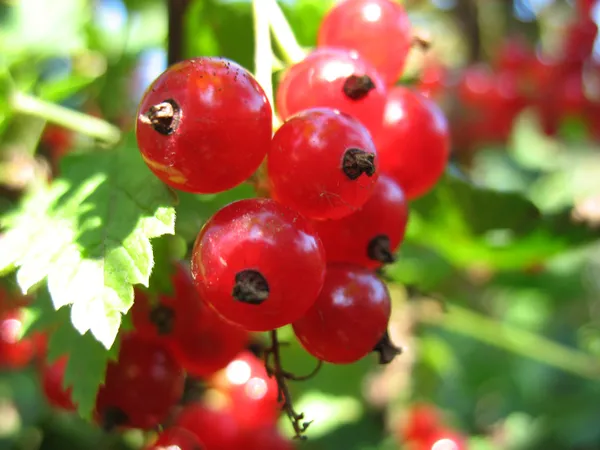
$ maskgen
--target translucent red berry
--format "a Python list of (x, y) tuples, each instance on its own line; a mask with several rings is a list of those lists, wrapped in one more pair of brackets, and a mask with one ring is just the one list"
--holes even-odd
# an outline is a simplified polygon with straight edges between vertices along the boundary
[(383, 175), (378, 180), (372, 196), (360, 210), (350, 215), (338, 220), (315, 221), (314, 225), (324, 245), (328, 262), (352, 263), (370, 268), (376, 268), (385, 263), (390, 263), (394, 261), (394, 252), (403, 240), (408, 217), (408, 210), (406, 200), (403, 192), (399, 185), (390, 177)]
[(21, 338), (22, 329), (23, 327), (22, 314), (19, 309), (11, 309), (0, 315), (0, 365), (14, 369), (21, 368), (29, 364), (36, 355), (36, 343), (33, 337), (25, 337)]
[(447, 119), (439, 107), (429, 99), (409, 89), (402, 87), (396, 87), (389, 92), (382, 131), (374, 137), (380, 159), (381, 172), (390, 175), (401, 185), (408, 200), (418, 197), (429, 191), (443, 174), (450, 155), (449, 129)]
[(349, 215), (363, 206), (372, 193), (378, 176), (378, 161), (376, 149), (368, 132), (361, 124), (351, 117), (332, 109), (321, 108), (304, 111), (292, 117), (279, 128), (273, 139), (273, 144), (268, 157), (268, 174), (271, 185), (271, 194), (273, 198), (293, 208), (307, 217), (317, 219), (336, 219)]
[(148, 450), (211, 450), (209, 449), (205, 449), (195, 434), (183, 428), (177, 427), (172, 427), (163, 431), (157, 438), (155, 443), (146, 449)]
[(264, 363), (253, 354), (247, 351), (240, 354), (228, 364), (226, 368), (215, 377), (211, 384), (226, 395), (233, 407), (232, 414), (242, 429), (253, 429), (260, 426), (270, 426), (274, 427), (282, 407), (278, 401), (278, 385), (274, 378), (268, 376)]
[(42, 388), (45, 396), (51, 406), (70, 411), (75, 410), (75, 406), (72, 401), (71, 392), (71, 388), (65, 389), (63, 384), (66, 367), (68, 359), (65, 355), (52, 363), (47, 363), (42, 366)]
[(172, 280), (173, 284), (173, 291), (172, 295), (164, 294), (152, 300), (147, 293), (137, 291), (132, 313), (133, 322), (137, 332), (151, 338), (159, 339), (169, 346), (171, 352), (181, 366), (191, 375), (202, 377), (210, 375), (223, 368), (247, 345), (248, 333), (242, 329), (222, 319), (200, 299), (188, 269), (181, 264), (177, 264)]
[(415, 404), (409, 409), (401, 428), (401, 433), (403, 438), (408, 441), (425, 440), (435, 435), (442, 425), (442, 419), (438, 410), (435, 406), (427, 404)]
[(296, 336), (305, 349), (314, 356), (324, 361), (340, 364), (355, 362), (371, 352), (386, 333), (387, 326), (391, 311), (390, 298), (385, 284), (372, 272), (357, 266), (340, 264), (328, 266), (324, 286), (316, 302), (303, 317), (292, 324)]
[(384, 81), (374, 67), (353, 51), (333, 48), (317, 48), (302, 61), (290, 67), (284, 75), (278, 87), (276, 99), (278, 112), (283, 120), (303, 110), (321, 107), (333, 108), (357, 118), (373, 135), (380, 127), (385, 104), (386, 87)]
[(172, 347), (173, 355), (189, 374), (199, 377), (206, 377), (225, 367), (246, 345), (248, 341), (248, 332), (238, 326), (224, 320), (204, 302), (196, 306), (196, 311), (190, 311), (186, 319), (186, 325), (176, 332), (175, 339), (177, 344)]
[(248, 430), (241, 435), (238, 441), (238, 447), (236, 448), (247, 450), (294, 450), (295, 447), (291, 441), (280, 434), (276, 427), (270, 426), (263, 426), (250, 430)]
[(148, 429), (156, 426), (164, 421), (171, 409), (182, 396), (184, 383), (184, 372), (165, 347), (157, 341), (141, 337), (130, 333), (122, 338), (118, 361), (109, 363), (104, 384), (99, 391), (96, 402), (96, 412), (103, 425), (107, 428), (118, 426)]
[(255, 198), (237, 201), (221, 209), (204, 225), (194, 245), (191, 262), (192, 276), (203, 300), (225, 319), (252, 331), (265, 331), (283, 326), (299, 318), (314, 302), (323, 284), (325, 269), (325, 255), (321, 241), (310, 223), (294, 211), (272, 200)]
[(135, 290), (135, 300), (131, 311), (133, 324), (137, 334), (145, 337), (158, 339), (166, 341), (172, 341), (174, 332), (184, 327), (184, 321), (190, 312), (199, 301), (198, 294), (193, 283), (189, 270), (182, 264), (175, 264), (172, 269), (171, 281), (172, 285), (172, 292), (158, 295), (140, 290)]
[(355, 50), (375, 67), (389, 85), (393, 84), (401, 74), (412, 43), (411, 25), (407, 14), (403, 6), (394, 0), (346, 0), (339, 3), (329, 11), (321, 23), (318, 35), (318, 45), (322, 47), (341, 47)]
[(150, 169), (164, 182), (174, 188), (195, 193), (214, 193), (229, 189), (244, 181), (256, 170), (268, 151), (272, 134), (272, 110), (262, 88), (249, 72), (234, 62), (221, 58), (201, 57), (180, 62), (170, 67), (153, 82), (146, 92), (140, 104), (136, 126), (136, 135), (139, 148)]
[(175, 420), (176, 426), (187, 430), (194, 434), (204, 445), (206, 450), (229, 450), (241, 448), (236, 446), (240, 433), (239, 427), (230, 409), (214, 409), (199, 403), (194, 403), (184, 407)]

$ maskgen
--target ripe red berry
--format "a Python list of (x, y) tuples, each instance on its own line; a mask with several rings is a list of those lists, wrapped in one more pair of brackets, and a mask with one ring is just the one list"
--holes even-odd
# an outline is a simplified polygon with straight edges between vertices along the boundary
[(162, 431), (154, 444), (147, 448), (147, 450), (205, 450), (201, 443), (195, 435), (186, 429), (177, 427), (172, 427)]
[(373, 134), (380, 128), (385, 104), (386, 89), (385, 82), (374, 68), (354, 51), (323, 47), (315, 50), (302, 61), (290, 67), (284, 75), (278, 87), (276, 99), (278, 112), (284, 120), (301, 111), (313, 108), (324, 107), (337, 109), (358, 119)]
[(238, 445), (236, 448), (247, 450), (294, 450), (295, 447), (291, 441), (282, 436), (274, 426), (264, 426), (249, 430), (248, 430), (241, 435), (238, 441)]
[(248, 341), (248, 332), (237, 326), (226, 321), (204, 303), (196, 305), (196, 311), (190, 311), (185, 321), (186, 325), (175, 333), (175, 344), (172, 348), (173, 355), (189, 374), (199, 377), (206, 377), (225, 367), (246, 345)]
[(324, 361), (339, 364), (352, 363), (362, 358), (372, 351), (385, 334), (391, 311), (390, 298), (385, 284), (372, 272), (357, 266), (340, 264), (328, 266), (324, 286), (316, 302), (303, 317), (292, 324), (296, 336), (305, 349), (314, 356)]
[(339, 47), (355, 50), (372, 64), (377, 69), (388, 85), (392, 85), (401, 75), (412, 41), (411, 25), (407, 13), (402, 5), (392, 0), (346, 0), (339, 3), (329, 11), (321, 23), (318, 35), (318, 46)]
[(65, 389), (63, 384), (64, 376), (68, 359), (65, 355), (52, 363), (42, 365), (42, 388), (45, 396), (51, 406), (70, 411), (74, 411), (76, 408), (72, 401), (71, 394), (71, 387)]
[(403, 440), (411, 441), (424, 440), (434, 436), (440, 428), (442, 423), (442, 419), (437, 408), (432, 405), (426, 404), (414, 404), (409, 410), (402, 425), (400, 430)]
[(437, 105), (425, 97), (409, 89), (402, 87), (396, 87), (389, 92), (382, 131), (374, 137), (380, 159), (380, 171), (392, 176), (402, 187), (408, 200), (419, 197), (431, 189), (442, 175), (449, 159), (450, 152), (449, 129), (447, 119)]
[(146, 92), (139, 107), (136, 129), (137, 142), (143, 157), (151, 170), (164, 182), (174, 188), (195, 193), (213, 193), (230, 189), (247, 179), (258, 167), (268, 151), (272, 134), (272, 110), (262, 88), (249, 72), (234, 62), (222, 58), (202, 57), (180, 62), (170, 67), (153, 82)]
[(172, 284), (172, 294), (165, 293), (158, 295), (145, 292), (141, 290), (136, 290), (134, 304), (131, 310), (133, 324), (137, 334), (146, 337), (171, 342), (173, 338), (174, 331), (183, 328), (185, 318), (199, 301), (198, 295), (192, 280), (189, 270), (182, 264), (175, 264), (172, 268), (171, 280)]
[(403, 240), (408, 217), (408, 210), (404, 193), (398, 184), (390, 177), (383, 175), (379, 179), (371, 197), (360, 210), (339, 220), (315, 221), (314, 225), (324, 245), (328, 262), (351, 263), (370, 268), (376, 268), (385, 263), (390, 263), (394, 261), (393, 253)]
[(323, 284), (325, 269), (325, 255), (321, 241), (310, 223), (294, 211), (272, 200), (254, 198), (235, 202), (221, 209), (204, 225), (194, 245), (191, 262), (192, 274), (202, 299), (224, 318), (250, 331), (266, 331), (286, 325), (299, 318), (314, 302)]
[(163, 294), (158, 297), (152, 306), (149, 295), (141, 291), (137, 291), (132, 313), (132, 319), (137, 332), (147, 337), (161, 340), (166, 344), (177, 361), (189, 374), (200, 377), (207, 376), (223, 368), (247, 345), (248, 333), (240, 328), (223, 320), (201, 300), (192, 280), (189, 269), (178, 263), (172, 280), (174, 290), (172, 295)]
[(131, 333), (122, 338), (118, 361), (109, 363), (104, 384), (100, 389), (96, 401), (96, 411), (103, 425), (107, 428), (118, 426), (148, 429), (156, 426), (165, 420), (172, 407), (183, 396), (184, 372), (164, 346), (157, 341), (144, 338)]
[(28, 337), (20, 338), (21, 332), (23, 326), (21, 310), (17, 309), (11, 309), (0, 315), (0, 365), (8, 368), (15, 369), (21, 368), (29, 364), (36, 355), (36, 343), (34, 337)]
[(291, 118), (279, 128), (274, 137), (267, 165), (273, 198), (291, 207), (307, 217), (317, 219), (337, 219), (348, 215), (362, 207), (371, 195), (378, 177), (378, 161), (376, 149), (368, 132), (359, 122), (347, 115), (331, 109), (321, 108), (303, 111)]
[(202, 442), (206, 450), (228, 450), (242, 448), (236, 446), (240, 433), (239, 427), (234, 417), (229, 409), (213, 409), (205, 405), (195, 403), (187, 406), (181, 411), (175, 420), (175, 425), (191, 432)]
[(262, 426), (274, 426), (281, 410), (281, 406), (278, 401), (278, 385), (274, 378), (268, 376), (264, 362), (251, 353), (246, 351), (240, 354), (228, 364), (225, 370), (221, 372), (213, 379), (211, 384), (226, 395), (233, 407), (232, 413), (240, 427), (244, 429), (252, 429)]

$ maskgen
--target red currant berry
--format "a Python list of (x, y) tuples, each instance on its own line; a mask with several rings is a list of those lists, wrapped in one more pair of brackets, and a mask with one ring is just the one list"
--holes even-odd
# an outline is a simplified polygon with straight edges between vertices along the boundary
[(285, 120), (291, 116), (303, 110), (320, 107), (334, 108), (353, 116), (366, 126), (373, 135), (380, 129), (385, 104), (386, 88), (385, 83), (377, 71), (354, 51), (332, 48), (318, 48), (302, 61), (290, 67), (279, 84), (277, 92), (277, 107), (281, 118)]
[(191, 310), (185, 321), (187, 325), (176, 331), (175, 337), (175, 344), (172, 348), (173, 355), (189, 374), (199, 377), (206, 377), (225, 367), (248, 343), (248, 332), (243, 329), (224, 320), (213, 310), (203, 303), (198, 303), (195, 311)]
[(195, 193), (213, 193), (230, 189), (247, 179), (258, 167), (268, 151), (272, 135), (272, 110), (262, 88), (249, 72), (234, 62), (222, 58), (202, 57), (180, 62), (170, 67), (153, 82), (146, 92), (140, 104), (136, 127), (137, 142), (143, 157), (151, 170), (164, 182), (174, 188)]
[(318, 35), (318, 46), (323, 47), (339, 47), (355, 50), (372, 64), (377, 69), (388, 85), (392, 85), (401, 75), (412, 41), (411, 25), (407, 14), (403, 6), (393, 0), (344, 0), (330, 10), (321, 23)]
[(71, 393), (71, 389), (69, 386), (66, 390), (63, 384), (64, 376), (68, 359), (65, 355), (50, 364), (44, 364), (42, 368), (42, 387), (46, 398), (51, 406), (70, 411), (74, 411), (76, 408), (72, 401)]
[(213, 409), (201, 404), (190, 404), (183, 409), (177, 417), (174, 424), (191, 432), (204, 444), (206, 450), (229, 450), (241, 448), (236, 446), (240, 432), (239, 427), (234, 417), (229, 409)]
[(238, 423), (242, 429), (253, 429), (260, 426), (275, 426), (281, 407), (278, 401), (278, 385), (274, 378), (268, 376), (264, 362), (248, 351), (242, 353), (229, 363), (225, 370), (218, 374), (212, 383), (217, 389), (226, 394), (233, 406), (232, 413)]
[(267, 164), (273, 198), (291, 207), (307, 217), (315, 219), (336, 219), (349, 215), (364, 205), (372, 193), (378, 176), (378, 161), (376, 149), (368, 132), (359, 122), (347, 115), (331, 109), (321, 108), (303, 111), (291, 118), (279, 128), (274, 137)]
[(20, 338), (22, 327), (23, 327), (21, 310), (13, 309), (4, 313), (0, 318), (0, 365), (10, 368), (15, 369), (21, 368), (29, 364), (36, 355), (36, 343), (32, 337)]
[(140, 290), (136, 290), (134, 304), (131, 310), (133, 324), (138, 335), (159, 340), (172, 341), (174, 332), (184, 327), (184, 321), (186, 317), (199, 301), (198, 295), (192, 280), (189, 270), (182, 264), (174, 264), (171, 278), (173, 290), (171, 294), (162, 294), (158, 295)]
[(513, 36), (503, 41), (496, 55), (494, 65), (498, 70), (521, 71), (526, 68), (527, 65), (531, 59), (532, 53), (525, 39), (520, 36)]
[(404, 440), (410, 441), (427, 440), (436, 434), (442, 423), (442, 419), (437, 408), (428, 404), (416, 404), (411, 407), (401, 427), (401, 434)]
[(385, 284), (371, 272), (356, 265), (328, 265), (324, 286), (315, 303), (303, 317), (292, 324), (296, 336), (305, 349), (314, 356), (324, 361), (339, 364), (352, 363), (362, 358), (375, 349), (376, 345), (385, 334), (391, 311), (390, 298)]
[(173, 279), (173, 295), (161, 294), (152, 306), (147, 293), (136, 291), (136, 298), (132, 311), (132, 319), (137, 332), (147, 337), (161, 340), (167, 345), (178, 362), (189, 374), (200, 377), (207, 376), (225, 367), (247, 345), (248, 333), (240, 328), (223, 320), (211, 309), (201, 301), (188, 269), (178, 263)]
[(202, 299), (224, 318), (250, 331), (266, 331), (286, 325), (302, 316), (315, 300), (323, 284), (325, 269), (325, 255), (321, 241), (309, 222), (297, 213), (272, 200), (255, 198), (237, 201), (221, 209), (204, 225), (194, 245), (191, 262), (192, 274)]
[(117, 426), (148, 429), (156, 426), (165, 420), (172, 407), (182, 397), (184, 384), (184, 372), (164, 346), (157, 341), (143, 338), (134, 334), (129, 334), (122, 338), (118, 361), (109, 363), (104, 384), (100, 389), (96, 401), (96, 411), (104, 426), (109, 429)]
[(453, 430), (445, 428), (441, 428), (434, 433), (430, 438), (419, 441), (416, 443), (421, 445), (421, 450), (467, 450), (467, 444), (464, 436)]
[(203, 450), (204, 447), (195, 435), (189, 431), (185, 429), (177, 427), (172, 427), (162, 432), (158, 437), (155, 443), (151, 446), (146, 449), (148, 450)]
[(394, 261), (393, 253), (403, 240), (408, 217), (408, 210), (405, 198), (401, 187), (391, 178), (382, 174), (377, 183), (372, 196), (360, 210), (339, 220), (315, 221), (314, 225), (324, 245), (328, 262), (351, 263), (370, 268), (376, 268), (385, 263), (390, 263)]
[(241, 435), (238, 441), (238, 445), (236, 448), (247, 450), (294, 450), (295, 447), (291, 441), (282, 436), (274, 426), (263, 426), (252, 430), (248, 430)]
[(442, 175), (448, 162), (450, 152), (449, 129), (445, 115), (435, 103), (423, 96), (404, 87), (396, 87), (389, 92), (382, 131), (374, 138), (379, 153), (381, 171), (390, 175), (401, 185), (408, 199), (419, 197), (431, 189)]

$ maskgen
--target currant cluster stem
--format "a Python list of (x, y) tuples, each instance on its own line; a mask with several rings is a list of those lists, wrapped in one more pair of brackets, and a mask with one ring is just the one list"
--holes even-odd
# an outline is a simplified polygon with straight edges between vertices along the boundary
[[(274, 63), (271, 41), (271, 36), (269, 30), (269, 17), (265, 13), (264, 0), (253, 0), (254, 47), (255, 52), (254, 59), (254, 73), (257, 80), (262, 87), (271, 105), (274, 105), (272, 74)], [(273, 110), (273, 125), (276, 129), (279, 125), (279, 119)]]
[(80, 133), (103, 141), (111, 145), (119, 142), (121, 137), (121, 132), (117, 127), (101, 119), (51, 103), (29, 95), (19, 92), (15, 92), (11, 97), (11, 106), (16, 112), (45, 120)]
[(282, 403), (282, 410), (286, 413), (290, 420), (294, 430), (295, 438), (300, 439), (306, 439), (304, 433), (313, 421), (305, 421), (304, 414), (298, 412), (294, 409), (291, 394), (287, 382), (288, 380), (301, 381), (308, 379), (315, 375), (321, 367), (322, 363), (320, 360), (316, 368), (308, 375), (300, 377), (294, 375), (284, 370), (282, 366), (280, 351), (280, 344), (276, 330), (270, 331), (271, 341), (271, 346), (264, 352), (265, 366), (268, 374), (276, 379), (278, 387), (278, 402)]
[(306, 55), (306, 53), (299, 44), (290, 25), (276, 0), (261, 0), (263, 5), (264, 10), (268, 12), (268, 18), (273, 36), (283, 54), (286, 63), (293, 64), (303, 60)]

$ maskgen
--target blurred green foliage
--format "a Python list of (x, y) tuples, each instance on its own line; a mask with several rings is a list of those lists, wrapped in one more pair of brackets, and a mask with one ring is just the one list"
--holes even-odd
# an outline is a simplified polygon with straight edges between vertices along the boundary
[[(405, 358), (415, 358), (415, 364), (394, 365), (381, 371), (371, 357), (350, 366), (325, 366), (316, 378), (292, 385), (299, 409), (316, 422), (309, 430), (309, 441), (298, 446), (307, 450), (389, 450), (401, 447), (392, 436), (399, 426), (393, 419), (413, 400), (431, 402), (442, 408), (453, 426), (470, 437), (470, 448), (485, 450), (569, 449), (592, 450), (600, 448), (600, 392), (599, 239), (598, 229), (571, 220), (573, 210), (583, 198), (600, 192), (600, 152), (575, 121), (565, 125), (561, 140), (543, 137), (535, 117), (526, 111), (518, 121), (508, 146), (480, 148), (466, 177), (451, 169), (435, 190), (413, 204), (408, 238), (396, 263), (385, 271), (393, 290), (407, 284), (413, 291), (436, 294), (447, 307), (446, 315), (417, 319), (407, 314), (397, 320), (410, 322), (398, 343), (407, 347)], [(22, 127), (9, 106), (9, 93), (15, 89), (132, 127), (137, 98), (150, 81), (140, 76), (140, 56), (167, 44), (166, 2), (158, 0), (4, 0), (0, 6), (0, 156), (15, 150), (33, 154), (40, 137), (41, 127)], [(106, 435), (77, 417), (51, 412), (41, 397), (34, 369), (21, 373), (0, 373), (0, 448), (27, 450), (134, 448), (141, 440), (134, 433), (123, 438)], [(241, 0), (192, 0), (183, 25), (185, 56), (214, 55), (229, 57), (252, 70), (253, 52), (251, 4)], [(465, 60), (467, 37), (461, 34), (453, 9), (432, 8), (432, 1), (406, 1), (415, 21), (441, 39), (453, 65)], [(176, 234), (190, 245), (203, 221), (224, 204), (253, 194), (246, 186), (215, 196), (179, 195)], [(313, 46), (321, 17), (332, 4), (331, 0), (288, 0), (281, 4), (302, 46)], [(488, 0), (482, 14), (485, 18), (484, 45), (502, 38), (506, 30), (520, 27), (528, 34), (538, 29), (530, 23), (518, 23), (506, 8), (507, 0)], [(289, 329), (284, 329), (281, 338), (291, 343), (282, 354), (287, 368), (299, 374), (310, 371), (316, 362), (296, 344)], [(557, 1), (542, 19), (547, 22), (562, 19), (567, 3)], [(409, 304), (420, 302), (417, 295), (397, 295), (395, 307), (404, 312)], [(10, 192), (0, 197), (0, 214), (17, 201)], [(76, 338), (67, 327), (57, 339), (71, 341)], [(79, 135), (76, 143), (84, 149), (94, 143)], [(385, 399), (373, 406), (373, 396)]]

